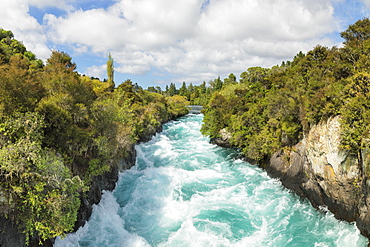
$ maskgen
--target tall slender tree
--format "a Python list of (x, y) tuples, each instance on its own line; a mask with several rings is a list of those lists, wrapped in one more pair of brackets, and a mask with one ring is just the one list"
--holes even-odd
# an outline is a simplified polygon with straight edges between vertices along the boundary
[(183, 81), (182, 86), (179, 90), (179, 95), (182, 96), (187, 96), (187, 89), (186, 82), (184, 82)]
[(106, 64), (107, 66), (107, 71), (108, 81), (107, 81), (109, 85), (109, 90), (113, 91), (114, 87), (115, 89), (114, 76), (114, 61), (111, 55), (111, 53), (108, 54), (108, 59)]

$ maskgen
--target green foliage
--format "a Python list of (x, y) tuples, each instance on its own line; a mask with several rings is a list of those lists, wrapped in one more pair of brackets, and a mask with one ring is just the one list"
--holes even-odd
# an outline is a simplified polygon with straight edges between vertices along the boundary
[(0, 159), (0, 169), (1, 187), (5, 192), (9, 205), (10, 211), (6, 213), (16, 219), (22, 226), (28, 238), (37, 236), (41, 239), (45, 239), (64, 234), (64, 232), (72, 230), (76, 218), (79, 205), (78, 193), (83, 189), (83, 184), (78, 177), (73, 177), (69, 169), (65, 166), (62, 158), (56, 153), (49, 149), (42, 148), (42, 140), (44, 137), (42, 131), (45, 124), (43, 119), (40, 115), (33, 113), (28, 113), (24, 114), (15, 114), (14, 117), (3, 117), (0, 127), (1, 140)]
[(169, 113), (173, 119), (174, 118), (184, 115), (186, 115), (188, 112), (189, 111), (187, 107), (186, 107), (189, 103), (186, 99), (186, 97), (178, 96), (179, 95), (175, 95), (171, 97), (169, 97), (168, 96), (167, 101), (169, 112)]
[(135, 143), (145, 136), (154, 133), (162, 124), (170, 119), (187, 113), (185, 97), (175, 96), (167, 98), (163, 95), (142, 90), (137, 84), (133, 84), (131, 80), (127, 80), (115, 89), (112, 85), (94, 78), (79, 75), (76, 71), (76, 65), (68, 54), (57, 51), (53, 51), (45, 66), (19, 42), (14, 40), (11, 32), (0, 29), (0, 191), (6, 198), (7, 204), (1, 206), (0, 214), (12, 219), (26, 235), (28, 239), (38, 238), (41, 242), (45, 240), (71, 231), (75, 223), (80, 203), (80, 195), (88, 189), (95, 177), (111, 171), (121, 158), (125, 157)]
[(346, 40), (345, 41), (344, 43), (345, 45), (355, 47), (360, 46), (366, 41), (370, 39), (370, 32), (369, 28), (370, 24), (370, 20), (368, 18), (364, 18), (364, 19), (358, 21), (354, 24), (349, 26), (347, 30), (343, 32), (341, 32), (341, 37)]
[[(362, 148), (369, 148), (370, 114), (370, 75), (368, 71), (370, 64), (370, 20), (366, 18), (357, 22), (341, 34), (345, 40), (343, 48), (329, 48), (318, 45), (305, 55), (301, 52), (294, 57), (293, 62), (284, 62), (279, 66), (275, 66), (269, 69), (254, 66), (241, 74), (241, 83), (226, 83), (219, 92), (214, 92), (204, 111), (204, 123), (201, 132), (212, 137), (219, 137), (222, 129), (227, 130), (231, 135), (230, 144), (240, 148), (244, 154), (251, 158), (259, 160), (286, 146), (291, 146), (297, 143), (312, 126), (333, 116), (341, 115), (342, 133), (342, 148), (347, 150), (354, 154), (358, 154)], [(230, 82), (230, 78), (224, 82)]]
[(7, 39), (13, 39), (14, 37), (13, 33), (11, 32), (13, 31), (8, 30), (0, 29), (0, 40)]
[(83, 76), (79, 79), (81, 79), (81, 83), (85, 85), (89, 85), (91, 88), (94, 94), (98, 97), (103, 97), (108, 95), (109, 87), (109, 85), (108, 84), (103, 82), (98, 79), (91, 78), (86, 76)]
[(149, 87), (147, 91), (159, 93), (166, 96), (173, 96), (177, 95), (186, 97), (187, 101), (189, 101), (191, 105), (200, 105), (205, 106), (209, 101), (212, 95), (212, 93), (220, 91), (224, 85), (229, 84), (233, 84), (237, 83), (235, 75), (231, 73), (228, 78), (224, 78), (224, 83), (219, 77), (209, 82), (207, 87), (207, 84), (204, 80), (203, 83), (199, 85), (193, 85), (191, 82), (188, 86), (184, 81), (181, 86), (177, 91), (175, 83), (171, 83), (169, 87), (167, 84), (165, 92), (159, 88)]
[(268, 75), (268, 69), (259, 67), (251, 67), (245, 72), (244, 72), (241, 74), (241, 78), (244, 83), (249, 82), (253, 83), (258, 82), (263, 82)]
[(173, 83), (171, 83), (168, 90), (168, 94), (169, 96), (173, 96), (177, 94), (177, 92), (176, 85)]
[(220, 78), (219, 76), (217, 79), (216, 79), (212, 82), (210, 82), (211, 86), (215, 92), (216, 91), (217, 91), (222, 89), (223, 83), (221, 79)]
[(53, 50), (51, 56), (47, 59), (46, 66), (46, 70), (49, 72), (70, 72), (74, 71), (77, 67), (75, 63), (72, 62), (72, 59), (67, 53), (58, 51), (57, 50)]
[(343, 127), (342, 144), (344, 148), (356, 154), (361, 148), (364, 148), (369, 146), (368, 140), (369, 136), (370, 112), (370, 73), (360, 72), (349, 78), (349, 82), (345, 88), (345, 105), (343, 105), (341, 111), (342, 119), (341, 123)]
[(227, 79), (226, 77), (224, 80), (224, 84), (236, 83), (237, 82), (236, 77), (233, 73), (230, 73)]
[(15, 111), (20, 111), (25, 112), (33, 109), (44, 95), (44, 90), (38, 77), (33, 75), (35, 74), (28, 69), (30, 65), (29, 61), (21, 57), (17, 56), (15, 57), (11, 57), (9, 63), (0, 66), (0, 113), (6, 114), (10, 114)]
[(115, 88), (114, 77), (114, 61), (111, 55), (111, 53), (108, 54), (108, 59), (106, 64), (107, 66), (107, 72), (108, 80), (107, 82), (109, 86), (108, 86), (111, 91)]

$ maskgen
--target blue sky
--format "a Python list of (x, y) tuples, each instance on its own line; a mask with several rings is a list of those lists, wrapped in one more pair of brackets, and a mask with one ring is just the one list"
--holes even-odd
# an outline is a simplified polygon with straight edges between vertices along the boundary
[(358, 20), (369, 16), (370, 0), (350, 1), (346, 0), (175, 0), (37, 0), (0, 0), (0, 27), (13, 31), (15, 37), (22, 42), (41, 59), (46, 60), (53, 49), (67, 52), (77, 64), (79, 73), (101, 78), (106, 78), (105, 65), (109, 51), (115, 60), (115, 81), (117, 85), (128, 78), (145, 88), (149, 86), (165, 86), (172, 82), (180, 86), (182, 82), (197, 84), (220, 77), (225, 79), (230, 72), (238, 76), (249, 67), (254, 66), (270, 67), (292, 58), (300, 51), (306, 52), (318, 44), (330, 47), (335, 45), (340, 46), (342, 42), (339, 33)]

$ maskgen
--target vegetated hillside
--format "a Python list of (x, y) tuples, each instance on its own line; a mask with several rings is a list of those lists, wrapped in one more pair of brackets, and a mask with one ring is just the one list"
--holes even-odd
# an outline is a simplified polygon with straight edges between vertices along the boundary
[(318, 45), (306, 54), (298, 53), (291, 62), (285, 62), (269, 69), (257, 67), (253, 67), (242, 73), (240, 82), (223, 85), (221, 90), (213, 94), (204, 110), (204, 123), (201, 130), (205, 135), (209, 135), (216, 144), (239, 148), (243, 154), (266, 170), (271, 177), (278, 178), (285, 187), (308, 199), (314, 207), (325, 206), (339, 219), (354, 222), (362, 234), (370, 239), (370, 179), (370, 24), (370, 20), (365, 18), (348, 27), (341, 35), (344, 40), (343, 47), (339, 48), (335, 47), (329, 48)]
[[(26, 235), (27, 240), (32, 239), (45, 240), (71, 231), (75, 223), (80, 203), (80, 195), (88, 190), (94, 178), (110, 170), (113, 165), (128, 154), (136, 142), (155, 130), (168, 120), (187, 113), (187, 100), (182, 96), (165, 97), (159, 94), (145, 91), (128, 80), (115, 88), (111, 70), (107, 82), (79, 75), (76, 71), (76, 65), (68, 54), (54, 50), (45, 65), (26, 49), (22, 43), (14, 39), (12, 32), (0, 29), (0, 214), (12, 220)], [(109, 56), (110, 65), (113, 70), (111, 55)]]
[[(291, 62), (282, 62), (281, 66), (276, 66), (269, 69), (258, 67), (253, 67), (242, 73), (240, 83), (231, 83), (223, 86), (221, 91), (214, 93), (204, 111), (204, 124), (202, 128), (203, 133), (213, 138), (220, 137), (223, 132), (230, 135), (228, 141), (234, 146), (240, 148), (244, 155), (258, 161), (270, 156), (277, 151), (283, 148), (288, 149), (299, 142), (312, 126), (333, 116), (341, 115), (340, 123), (342, 128), (341, 137), (341, 148), (352, 154), (357, 155), (360, 163), (362, 163), (361, 150), (370, 147), (370, 57), (370, 20), (365, 18), (348, 27), (341, 35), (344, 40), (344, 46), (340, 48), (334, 47), (330, 48), (318, 45), (306, 54), (298, 53)], [(363, 173), (370, 174), (367, 170)]]

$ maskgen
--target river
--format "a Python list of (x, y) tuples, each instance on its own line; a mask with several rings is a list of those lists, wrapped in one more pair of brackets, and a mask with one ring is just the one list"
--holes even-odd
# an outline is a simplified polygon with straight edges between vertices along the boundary
[(263, 170), (240, 159), (236, 150), (222, 148), (209, 143), (209, 139), (201, 135), (199, 131), (202, 123), (203, 116), (191, 114), (165, 124), (163, 132), (158, 134), (150, 141), (136, 146), (137, 154), (136, 165), (130, 169), (121, 173), (114, 192), (105, 191), (100, 204), (94, 206), (90, 220), (76, 232), (68, 235), (62, 241), (58, 236), (55, 245), (60, 247), (144, 246), (221, 246), (350, 246), (367, 246), (367, 239), (362, 236), (354, 224), (336, 220), (332, 214), (324, 209), (320, 211), (314, 209), (307, 200), (303, 200), (283, 187), (278, 180), (270, 178)]

